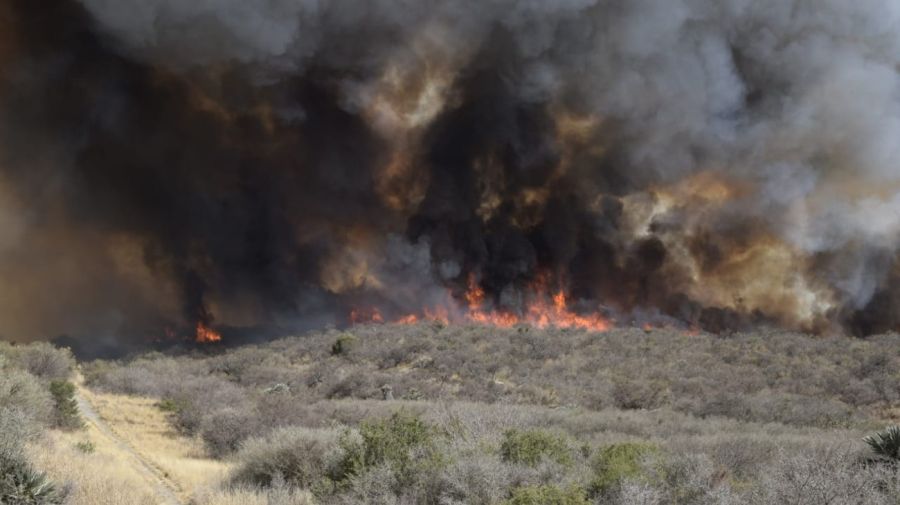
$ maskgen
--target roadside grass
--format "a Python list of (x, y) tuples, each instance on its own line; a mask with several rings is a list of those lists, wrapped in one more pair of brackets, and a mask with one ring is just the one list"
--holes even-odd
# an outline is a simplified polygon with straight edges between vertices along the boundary
[(115, 433), (163, 472), (165, 476), (179, 486), (182, 496), (189, 497), (193, 490), (213, 486), (224, 479), (230, 471), (231, 464), (226, 461), (212, 459), (207, 456), (201, 441), (184, 436), (174, 429), (165, 412), (159, 408), (157, 400), (124, 395), (101, 393), (82, 389), (82, 394), (89, 399), (101, 417)]
[[(82, 431), (75, 432), (49, 431), (38, 441), (27, 446), (26, 453), (35, 466), (45, 472), (52, 480), (69, 488), (69, 505), (157, 505), (158, 501), (152, 487), (142, 475), (135, 470), (129, 456), (113, 444), (91, 424)], [(94, 449), (90, 452), (85, 451), (78, 446), (88, 441)]]

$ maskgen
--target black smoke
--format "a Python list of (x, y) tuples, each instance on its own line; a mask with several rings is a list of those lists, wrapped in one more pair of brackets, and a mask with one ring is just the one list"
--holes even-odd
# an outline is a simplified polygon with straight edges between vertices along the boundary
[[(428, 2), (405, 7), (395, 2), (246, 2), (7, 0), (0, 16), (0, 156), (0, 330), (5, 338), (19, 340), (67, 336), (77, 342), (118, 346), (187, 338), (198, 321), (239, 336), (342, 323), (356, 306), (379, 307), (389, 318), (417, 311), (429, 303), (461, 302), (470, 280), (475, 278), (495, 307), (520, 311), (521, 294), (539, 278), (549, 278), (585, 311), (604, 310), (622, 324), (650, 318), (721, 331), (771, 324), (803, 330), (867, 334), (897, 329), (895, 281), (900, 178), (891, 164), (900, 117), (898, 63), (882, 18), (898, 15), (883, 2), (768, 2), (558, 1), (535, 5), (502, 1), (480, 10), (460, 0)], [(851, 44), (846, 34), (874, 33)], [(784, 21), (783, 4), (792, 4), (794, 16)]]

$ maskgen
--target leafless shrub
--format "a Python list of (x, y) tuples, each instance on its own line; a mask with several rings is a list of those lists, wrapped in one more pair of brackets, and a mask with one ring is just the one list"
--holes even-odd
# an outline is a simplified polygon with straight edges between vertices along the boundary
[(0, 455), (4, 454), (9, 455), (16, 454), (20, 452), (24, 443), (34, 440), (41, 432), (42, 426), (26, 412), (15, 407), (0, 407)]
[[(177, 425), (183, 430), (189, 433), (194, 433), (200, 428), (206, 416), (222, 408), (227, 407), (235, 412), (251, 412), (255, 410), (255, 405), (249, 392), (227, 381), (213, 377), (194, 378), (172, 392), (168, 395), (180, 408), (175, 414)], [(240, 414), (247, 417), (251, 414)]]
[(628, 410), (633, 409), (650, 409), (657, 408), (663, 405), (667, 402), (669, 394), (669, 389), (667, 384), (658, 380), (646, 380), (623, 378), (614, 382), (612, 394), (616, 406), (620, 408)]
[(250, 438), (243, 443), (240, 450), (235, 456), (238, 466), (232, 476), (232, 482), (238, 485), (250, 485), (260, 487), (270, 487), (280, 479), (286, 484), (303, 489), (312, 489), (327, 475), (332, 456), (337, 451), (338, 433), (333, 430), (314, 430), (298, 427), (285, 427), (271, 432), (268, 436)]
[(34, 423), (43, 424), (50, 420), (53, 410), (53, 402), (49, 392), (36, 378), (29, 373), (15, 370), (1, 370), (0, 375), (0, 408), (9, 411), (17, 411)]
[(207, 376), (206, 365), (202, 360), (196, 360), (176, 359), (162, 356), (147, 356), (123, 365), (106, 366), (98, 364), (92, 366), (96, 368), (102, 368), (100, 372), (93, 374), (91, 385), (102, 390), (116, 393), (158, 397), (171, 397), (201, 377)]
[(761, 504), (819, 505), (823, 504), (844, 505), (875, 505), (893, 503), (876, 486), (877, 476), (881, 471), (877, 468), (862, 466), (852, 454), (840, 449), (832, 449), (814, 456), (781, 454), (763, 474), (753, 496), (754, 503)]
[(270, 393), (257, 396), (255, 410), (265, 428), (275, 428), (299, 424), (306, 425), (311, 409), (312, 398), (306, 395), (302, 391), (298, 393), (285, 392), (277, 393)]
[(672, 454), (665, 460), (661, 468), (659, 466), (647, 468), (647, 472), (652, 475), (653, 470), (660, 474), (651, 478), (661, 483), (668, 502), (686, 505), (722, 505), (734, 503), (739, 503), (738, 497), (732, 490), (727, 480), (728, 476), (727, 471), (723, 468), (717, 467), (710, 458), (702, 454)]
[(379, 395), (379, 387), (373, 378), (371, 373), (363, 371), (356, 371), (351, 373), (332, 387), (327, 396), (329, 399), (342, 398), (377, 398)]
[(74, 367), (75, 362), (70, 350), (57, 348), (48, 343), (42, 342), (28, 344), (21, 353), (20, 359), (23, 366), (29, 373), (46, 381), (65, 380), (69, 378)]
[(722, 439), (715, 442), (709, 449), (709, 454), (719, 467), (729, 470), (736, 478), (745, 480), (759, 474), (760, 470), (771, 460), (778, 447), (772, 442), (743, 437), (722, 437)]
[(617, 505), (663, 505), (665, 503), (663, 491), (646, 482), (626, 481), (620, 488), (616, 501)]
[(208, 360), (210, 371), (226, 375), (237, 381), (253, 366), (257, 366), (276, 355), (267, 350), (254, 346), (247, 346), (230, 351), (219, 356), (212, 357)]
[(226, 455), (236, 451), (244, 440), (260, 432), (261, 423), (258, 415), (255, 411), (241, 410), (236, 408), (224, 407), (202, 417), (199, 430), (200, 435), (211, 454), (218, 457)]
[(460, 458), (448, 467), (443, 473), (442, 477), (445, 490), (441, 500), (441, 504), (452, 505), (491, 505), (499, 502), (505, 498), (512, 479), (510, 467), (494, 457), (476, 453), (469, 456)]

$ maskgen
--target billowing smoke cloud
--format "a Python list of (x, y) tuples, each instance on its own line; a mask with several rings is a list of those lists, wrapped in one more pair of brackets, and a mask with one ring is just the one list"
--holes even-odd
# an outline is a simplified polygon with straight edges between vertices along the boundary
[(496, 307), (514, 311), (524, 291), (546, 277), (589, 311), (601, 308), (623, 322), (651, 316), (715, 330), (770, 323), (803, 330), (864, 334), (898, 329), (900, 207), (900, 6), (887, 0), (559, 0), (553, 1), (249, 0), (8, 0), (0, 10), (0, 322), (4, 338), (29, 339), (68, 335), (83, 342), (143, 342), (189, 331), (197, 322), (227, 328), (295, 327), (342, 322), (354, 307), (371, 306), (397, 317), (430, 306), (460, 303), (474, 281)]

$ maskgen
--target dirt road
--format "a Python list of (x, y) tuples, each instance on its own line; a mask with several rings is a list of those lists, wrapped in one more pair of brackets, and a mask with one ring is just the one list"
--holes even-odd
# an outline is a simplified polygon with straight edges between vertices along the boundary
[(158, 497), (160, 505), (183, 505), (178, 497), (177, 486), (164, 475), (162, 471), (157, 468), (124, 440), (116, 434), (100, 416), (92, 405), (80, 391), (75, 394), (78, 406), (84, 419), (95, 426), (102, 435), (106, 437), (120, 450), (129, 457), (125, 458), (131, 461), (137, 471), (151, 484)]

